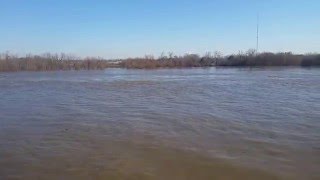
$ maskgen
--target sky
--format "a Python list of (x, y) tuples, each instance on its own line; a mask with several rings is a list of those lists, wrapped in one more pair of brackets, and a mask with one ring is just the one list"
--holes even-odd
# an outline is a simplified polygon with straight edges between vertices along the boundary
[(256, 34), (257, 14), (259, 14), (259, 52), (265, 51), (272, 52), (289, 51), (297, 53), (320, 52), (320, 0), (314, 0), (0, 0), (0, 52), (8, 51), (21, 55), (28, 53), (39, 54), (47, 52), (63, 52), (81, 56), (98, 56), (106, 58), (121, 58), (142, 56), (152, 54), (157, 56), (164, 52), (172, 52), (179, 55), (190, 53), (204, 54), (206, 52), (220, 51), (224, 54), (238, 53), (240, 51), (245, 51), (256, 47)]

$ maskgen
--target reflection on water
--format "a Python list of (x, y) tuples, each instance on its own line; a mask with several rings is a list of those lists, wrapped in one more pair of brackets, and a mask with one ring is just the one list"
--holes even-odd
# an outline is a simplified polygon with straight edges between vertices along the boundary
[(106, 179), (264, 179), (288, 178), (293, 179), (316, 179), (320, 177), (318, 170), (320, 166), (320, 69), (284, 68), (250, 69), (226, 68), (210, 68), (204, 69), (123, 70), (119, 69), (110, 69), (103, 71), (36, 72), (4, 73), (0, 75), (0, 179), (14, 178), (21, 179)]

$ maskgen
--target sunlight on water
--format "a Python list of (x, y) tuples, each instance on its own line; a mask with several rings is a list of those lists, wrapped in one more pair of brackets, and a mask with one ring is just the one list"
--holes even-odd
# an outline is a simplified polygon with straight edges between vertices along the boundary
[(256, 68), (252, 69), (242, 68), (215, 68), (201, 69), (132, 70), (110, 69), (102, 71), (34, 72), (0, 73), (0, 179), (168, 179), (318, 179), (320, 166), (320, 73), (319, 69), (287, 68)]

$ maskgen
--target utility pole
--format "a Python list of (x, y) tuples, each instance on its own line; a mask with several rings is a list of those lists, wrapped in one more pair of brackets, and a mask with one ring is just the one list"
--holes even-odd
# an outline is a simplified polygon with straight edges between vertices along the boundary
[(259, 13), (257, 13), (257, 27), (256, 27), (257, 29), (256, 34), (257, 32), (256, 37), (256, 54), (258, 54), (259, 48)]

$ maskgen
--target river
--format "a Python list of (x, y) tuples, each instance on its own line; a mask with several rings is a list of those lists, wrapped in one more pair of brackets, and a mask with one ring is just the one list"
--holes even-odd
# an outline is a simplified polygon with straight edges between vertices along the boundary
[(0, 179), (217, 179), (320, 179), (320, 68), (307, 68), (275, 67), (273, 68), (202, 68), (145, 70), (109, 69), (101, 71), (16, 72), (12, 73), (0, 73)]

